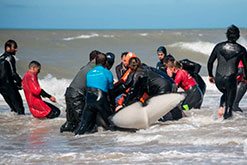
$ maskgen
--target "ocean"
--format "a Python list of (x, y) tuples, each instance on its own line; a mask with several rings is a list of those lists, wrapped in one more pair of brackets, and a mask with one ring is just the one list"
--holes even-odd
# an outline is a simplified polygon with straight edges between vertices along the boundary
[[(28, 63), (33, 60), (40, 61), (42, 70), (38, 77), (41, 87), (57, 99), (56, 105), (61, 109), (61, 116), (51, 120), (45, 120), (35, 119), (30, 113), (22, 90), (21, 93), (25, 108), (26, 116), (19, 116), (11, 112), (8, 106), (0, 95), (0, 164), (247, 164), (247, 96), (243, 98), (240, 105), (244, 112), (240, 113), (236, 112), (231, 120), (223, 120), (218, 117), (217, 113), (221, 94), (214, 85), (209, 83), (206, 66), (210, 54), (214, 46), (219, 42), (226, 40), (225, 33), (227, 29), (179, 30), (99, 30), (72, 30), (2, 30), (0, 32), (0, 52), (3, 53), (4, 43), (9, 39), (13, 39), (18, 42), (17, 63), (17, 71), (22, 77), (28, 69)], [(187, 116), (179, 121), (157, 122), (149, 128), (135, 132), (107, 131), (100, 130), (98, 133), (75, 136), (71, 133), (60, 133), (59, 128), (66, 120), (64, 92), (79, 69), (89, 61), (89, 53), (93, 50), (98, 50), (104, 52), (113, 52), (116, 56), (115, 63), (111, 71), (116, 79), (115, 66), (120, 63), (120, 56), (122, 52), (129, 51), (133, 52), (145, 63), (154, 67), (158, 61), (156, 50), (160, 45), (164, 45), (170, 53), (177, 59), (187, 58), (202, 65), (201, 73), (207, 85), (207, 89), (201, 109), (186, 112)], [(247, 29), (241, 29), (241, 37), (238, 42), (247, 48)]]

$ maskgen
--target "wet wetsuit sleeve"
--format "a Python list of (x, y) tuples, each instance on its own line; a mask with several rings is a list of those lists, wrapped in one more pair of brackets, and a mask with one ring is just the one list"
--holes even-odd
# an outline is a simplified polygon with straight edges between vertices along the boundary
[(14, 57), (10, 56), (7, 58), (6, 59), (9, 63), (11, 70), (11, 76), (16, 82), (18, 86), (21, 86), (22, 80), (20, 76), (16, 73), (16, 62)]
[(217, 57), (216, 48), (217, 47), (215, 47), (209, 58), (207, 66), (208, 70), (208, 74), (210, 77), (214, 77), (212, 72), (213, 70), (213, 64)]
[(138, 73), (136, 73), (133, 77), (132, 84), (126, 98), (124, 102), (124, 105), (127, 105), (129, 101), (133, 100), (135, 96), (138, 100), (138, 98), (137, 94), (141, 93), (138, 91), (140, 83), (140, 82), (142, 75)]
[(40, 94), (43, 98), (44, 97), (50, 98), (52, 96), (46, 92), (42, 89), (41, 90)]
[(197, 63), (187, 59), (183, 59), (185, 60), (180, 60), (181, 64), (182, 62), (183, 68), (183, 69), (187, 70), (187, 71), (195, 73), (199, 73), (201, 68), (201, 65)]

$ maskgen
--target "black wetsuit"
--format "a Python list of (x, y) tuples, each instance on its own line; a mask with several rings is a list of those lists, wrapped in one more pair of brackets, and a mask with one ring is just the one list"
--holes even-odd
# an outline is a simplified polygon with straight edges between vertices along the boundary
[[(203, 95), (205, 94), (206, 90), (206, 85), (204, 81), (200, 75), (199, 74), (201, 67), (201, 65), (192, 61), (187, 59), (184, 59), (179, 61), (183, 66), (183, 69), (187, 71), (188, 71), (189, 74), (194, 78), (198, 85)], [(200, 108), (202, 103), (202, 100), (201, 103), (196, 107), (193, 108)], [(202, 98), (203, 100), (203, 97)]]
[(156, 70), (157, 69), (161, 71), (166, 73), (166, 69), (165, 65), (163, 65), (162, 61), (159, 61), (156, 66)]
[[(76, 131), (75, 129), (75, 135), (79, 134), (83, 134), (86, 132), (91, 131), (91, 129), (95, 124), (103, 126), (106, 130), (110, 124), (108, 121), (108, 117), (113, 114), (110, 108), (110, 105), (107, 99), (108, 94), (99, 89), (95, 88), (87, 88), (87, 96), (86, 105), (82, 113), (82, 118), (80, 124), (80, 125)], [(97, 117), (102, 119), (100, 122), (96, 121)]]
[(24, 114), (24, 108), (22, 99), (18, 90), (21, 89), (21, 84), (22, 80), (20, 76), (17, 74), (16, 69), (16, 62), (14, 57), (6, 52), (0, 57), (1, 62), (0, 67), (0, 92), (9, 106), (10, 106), (11, 110), (19, 114)]
[(97, 65), (93, 62), (89, 62), (86, 66), (82, 67), (73, 80), (70, 85), (67, 89), (65, 94), (66, 108), (66, 119), (67, 119), (66, 123), (61, 126), (60, 131), (61, 132), (66, 131), (73, 132), (74, 130), (78, 125), (81, 119), (82, 111), (84, 107), (85, 103), (86, 85), (86, 73)]
[(120, 80), (123, 75), (124, 75), (127, 70), (128, 69), (124, 68), (122, 63), (119, 63), (121, 64), (117, 65), (115, 69), (118, 80)]
[(137, 70), (134, 75), (132, 81), (130, 89), (124, 103), (124, 106), (132, 102), (129, 101), (137, 101), (141, 98), (145, 91), (150, 97), (161, 94), (170, 93), (172, 90), (172, 85), (171, 81), (163, 77), (159, 74), (149, 69), (148, 69), (142, 68), (144, 69)]
[[(242, 110), (239, 106), (239, 104), (247, 89), (247, 83), (246, 85), (243, 81), (239, 81), (237, 86), (236, 97), (233, 104), (232, 110), (234, 111), (238, 111), (242, 112)], [(225, 95), (224, 93), (221, 97), (220, 102), (220, 106), (223, 107), (225, 103)], [(244, 72), (243, 68), (238, 68), (238, 76), (244, 73)]]
[(246, 49), (238, 43), (230, 41), (226, 41), (220, 43), (216, 45), (212, 52), (208, 61), (208, 73), (210, 77), (213, 77), (212, 68), (213, 70), (213, 64), (216, 59), (217, 59), (218, 63), (216, 70), (215, 83), (217, 87), (223, 94), (225, 102), (225, 109), (224, 118), (226, 119), (231, 116), (232, 116), (232, 108), (234, 100), (235, 100), (237, 87), (237, 79), (236, 79), (238, 71), (238, 65), (240, 61), (241, 60), (242, 60), (244, 67), (245, 77), (247, 72), (246, 67), (246, 55), (247, 57)]

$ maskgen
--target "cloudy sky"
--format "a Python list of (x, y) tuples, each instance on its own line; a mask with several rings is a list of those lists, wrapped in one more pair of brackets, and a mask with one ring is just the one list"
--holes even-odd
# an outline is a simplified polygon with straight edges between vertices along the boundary
[(0, 28), (43, 29), (176, 29), (211, 28), (225, 28), (232, 24), (234, 24), (242, 28), (247, 28), (247, 0), (93, 0), (12, 0), (0, 0)]

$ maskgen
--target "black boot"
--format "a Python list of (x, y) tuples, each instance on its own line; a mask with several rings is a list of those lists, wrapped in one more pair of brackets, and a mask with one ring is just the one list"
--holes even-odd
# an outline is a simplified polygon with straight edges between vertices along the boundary
[(226, 108), (225, 111), (224, 115), (224, 119), (230, 119), (228, 118), (232, 117), (232, 108)]
[(92, 124), (92, 120), (94, 117), (94, 113), (89, 110), (85, 109), (84, 110), (82, 116), (80, 124), (79, 122), (79, 126), (80, 127), (76, 128), (75, 133), (75, 135), (79, 134), (80, 135), (84, 134), (85, 132), (89, 130), (89, 128)]
[(75, 125), (71, 123), (66, 121), (60, 128), (60, 133), (67, 132), (73, 132), (75, 129)]

